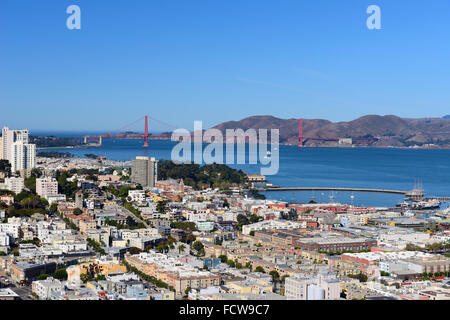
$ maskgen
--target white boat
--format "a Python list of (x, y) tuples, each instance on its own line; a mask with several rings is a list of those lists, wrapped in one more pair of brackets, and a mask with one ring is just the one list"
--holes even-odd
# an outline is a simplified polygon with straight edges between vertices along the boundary
[(441, 203), (438, 199), (429, 199), (431, 200), (414, 202), (411, 204), (411, 208), (417, 210), (418, 210), (436, 209), (440, 207)]

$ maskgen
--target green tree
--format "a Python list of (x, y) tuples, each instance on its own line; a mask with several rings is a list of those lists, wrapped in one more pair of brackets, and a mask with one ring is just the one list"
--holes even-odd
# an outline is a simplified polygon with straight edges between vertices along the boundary
[(157, 251), (161, 253), (166, 252), (168, 251), (169, 247), (167, 244), (159, 244), (156, 248)]
[(102, 274), (100, 274), (96, 276), (95, 280), (98, 281), (106, 280), (106, 276)]
[(36, 178), (35, 176), (31, 176), (27, 178), (26, 178), (24, 182), (25, 187), (29, 189), (34, 192), (36, 191)]
[(57, 211), (58, 206), (57, 203), (51, 203), (53, 204), (49, 206), (51, 207), (49, 208), (51, 212), (56, 213)]
[(232, 260), (227, 260), (226, 264), (227, 263), (230, 267), (235, 267), (235, 262)]
[(63, 280), (67, 280), (68, 276), (67, 272), (65, 268), (60, 268), (62, 269), (57, 269), (54, 273), (53, 277), (56, 279)]
[(270, 271), (269, 273), (272, 277), (272, 278), (274, 281), (279, 279), (280, 277), (279, 273), (275, 270)]
[(263, 267), (259, 266), (255, 268), (255, 272), (265, 273), (265, 271)]
[(10, 177), (11, 173), (11, 165), (9, 161), (7, 160), (0, 160), (0, 172), (3, 173), (6, 177)]
[(131, 247), (129, 250), (130, 254), (133, 255), (138, 254), (142, 252), (142, 250), (136, 247)]
[(92, 280), (92, 279), (91, 275), (87, 273), (84, 273), (80, 275), (80, 278), (83, 283), (86, 283)]
[(204, 247), (204, 245), (199, 241), (195, 241), (192, 246), (194, 250), (198, 251), (197, 252), (201, 251)]
[(41, 273), (37, 278), (37, 280), (43, 280), (47, 279), (50, 275), (43, 273)]
[(238, 214), (237, 218), (237, 222), (242, 225), (246, 225), (250, 223), (249, 222), (248, 218), (244, 215), (242, 214)]
[(184, 244), (180, 244), (178, 247), (178, 250), (181, 255), (182, 251), (183, 253), (186, 247)]

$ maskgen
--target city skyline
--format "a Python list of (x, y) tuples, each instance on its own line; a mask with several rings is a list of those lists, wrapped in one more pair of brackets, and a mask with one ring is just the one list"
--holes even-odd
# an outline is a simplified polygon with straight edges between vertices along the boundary
[[(191, 128), (193, 120), (202, 120), (207, 128), (224, 121), (242, 119), (249, 116), (267, 114), (282, 118), (321, 118), (333, 121), (348, 121), (367, 114), (393, 114), (403, 117), (441, 117), (448, 114), (448, 91), (445, 86), (449, 79), (449, 45), (444, 41), (448, 29), (446, 21), (449, 4), (440, 0), (429, 6), (418, 1), (377, 2), (357, 1), (337, 3), (331, 1), (309, 2), (287, 1), (280, 5), (269, 1), (213, 3), (204, 2), (152, 3), (137, 0), (133, 6), (118, 0), (113, 6), (83, 1), (75, 2), (81, 8), (82, 30), (66, 29), (67, 8), (74, 1), (49, 1), (45, 3), (30, 3), (26, 1), (3, 1), (0, 7), (0, 34), (5, 50), (0, 51), (0, 103), (4, 112), (0, 125), (31, 130), (106, 131), (116, 128), (147, 113), (182, 128)], [(370, 30), (366, 28), (367, 7), (372, 4), (380, 5), (382, 30)]]

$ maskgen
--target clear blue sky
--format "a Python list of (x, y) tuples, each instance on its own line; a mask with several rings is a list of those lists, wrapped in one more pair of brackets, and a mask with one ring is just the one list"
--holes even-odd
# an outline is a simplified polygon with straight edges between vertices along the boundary
[[(226, 120), (239, 120), (247, 116), (268, 114), (284, 118), (323, 118), (335, 121), (347, 121), (366, 114), (394, 114), (406, 117), (439, 117), (450, 113), (450, 2), (446, 0), (392, 0), (388, 1), (338, 0), (110, 0), (0, 0), (0, 124), (16, 128), (55, 130), (111, 130), (119, 128), (147, 114), (174, 125), (191, 129), (195, 120), (203, 120), (206, 128)], [(380, 5), (382, 15), (382, 30), (367, 30), (366, 25), (366, 8), (371, 4)], [(72, 4), (80, 5), (82, 12), (82, 30), (66, 29), (66, 8)]]

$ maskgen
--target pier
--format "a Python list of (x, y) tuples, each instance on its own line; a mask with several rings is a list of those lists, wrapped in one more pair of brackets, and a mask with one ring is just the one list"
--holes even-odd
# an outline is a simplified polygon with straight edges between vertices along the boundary
[(356, 188), (344, 188), (322, 187), (283, 187), (275, 188), (255, 188), (255, 190), (260, 192), (277, 191), (325, 191), (358, 192), (381, 193), (394, 194), (407, 195), (410, 191), (395, 190), (383, 189), (378, 189)]
[(404, 191), (402, 190), (380, 189), (356, 188), (322, 187), (267, 187), (265, 188), (254, 188), (255, 191), (261, 192), (284, 191), (325, 191), (348, 192), (357, 192), (378, 193), (393, 194), (404, 195), (406, 199), (410, 200), (415, 201), (429, 200), (436, 199), (443, 202), (450, 202), (450, 197), (443, 196), (439, 196), (435, 197), (429, 196), (425, 197), (423, 191), (423, 190)]

